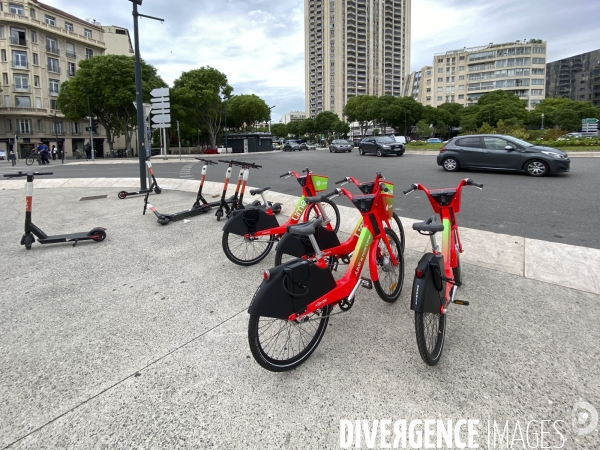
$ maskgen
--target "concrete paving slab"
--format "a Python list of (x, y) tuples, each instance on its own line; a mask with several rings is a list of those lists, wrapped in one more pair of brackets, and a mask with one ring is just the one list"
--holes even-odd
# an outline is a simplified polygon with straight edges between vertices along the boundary
[(77, 187), (94, 187), (94, 183), (98, 180), (95, 178), (70, 178), (63, 186), (68, 188)]
[(41, 189), (50, 188), (59, 188), (64, 186), (70, 179), (47, 179), (41, 178), (34, 180), (34, 189), (41, 188)]
[(552, 243), (531, 239), (525, 239), (524, 251), (526, 255), (524, 267), (526, 277), (597, 294), (600, 294), (600, 250), (557, 243)]
[(13, 190), (24, 189), (25, 187), (25, 183), (27, 183), (23, 180), (4, 180), (0, 181), (0, 189), (7, 190)]
[(521, 237), (507, 235), (471, 229), (466, 229), (460, 228), (460, 235), (464, 252), (461, 256), (461, 262), (465, 262), (492, 269), (523, 276), (524, 272), (525, 239)]

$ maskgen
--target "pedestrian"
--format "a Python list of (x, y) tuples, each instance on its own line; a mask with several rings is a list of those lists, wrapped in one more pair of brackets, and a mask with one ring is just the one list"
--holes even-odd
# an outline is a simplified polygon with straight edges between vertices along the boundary
[(48, 148), (45, 144), (42, 144), (43, 148), (41, 152), (42, 158), (42, 164), (50, 164), (49, 160), (49, 156), (50, 152)]
[(9, 158), (10, 158), (12, 162), (12, 163), (13, 168), (16, 164), (16, 156), (15, 151), (11, 149), (9, 153)]
[(57, 150), (55, 145), (54, 144), (51, 151), (52, 159), (55, 160), (56, 160), (56, 158)]
[(86, 154), (86, 160), (89, 160), (91, 157), (91, 147), (89, 143), (88, 143), (84, 146), (84, 150)]

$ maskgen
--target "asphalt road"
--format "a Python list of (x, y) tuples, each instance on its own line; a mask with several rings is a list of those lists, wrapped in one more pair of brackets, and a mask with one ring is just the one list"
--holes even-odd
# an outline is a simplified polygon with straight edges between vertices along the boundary
[[(455, 187), (461, 178), (469, 177), (485, 185), (483, 191), (467, 187), (463, 189), (462, 209), (457, 218), (460, 226), (494, 232), (593, 248), (600, 248), (600, 223), (598, 219), (597, 198), (600, 187), (600, 158), (572, 158), (570, 173), (540, 178), (532, 178), (522, 174), (477, 171), (445, 172), (437, 165), (433, 156), (421, 155), (407, 155), (396, 157), (359, 156), (355, 149), (352, 153), (334, 154), (323, 151), (245, 155), (244, 159), (263, 165), (261, 170), (252, 170), (248, 184), (257, 187), (270, 186), (272, 190), (295, 195), (301, 195), (300, 187), (293, 178), (280, 180), (279, 175), (289, 170), (299, 171), (308, 166), (316, 173), (330, 176), (330, 184), (346, 176), (353, 176), (362, 181), (372, 181), (376, 171), (381, 171), (387, 179), (395, 183), (397, 188), (395, 206), (400, 216), (426, 220), (433, 212), (425, 195), (419, 191), (405, 197), (400, 191), (408, 188), (415, 181), (431, 189)], [(69, 165), (51, 164), (55, 177), (134, 177), (139, 175), (138, 164), (121, 164)], [(202, 164), (194, 160), (185, 160), (181, 163), (164, 164), (155, 160), (154, 168), (157, 177), (178, 178), (190, 170), (192, 178), (199, 179)], [(223, 163), (209, 168), (207, 180), (222, 181), (225, 169)], [(337, 202), (350, 205), (346, 199), (338, 197)], [(182, 172), (185, 165), (189, 169)]]

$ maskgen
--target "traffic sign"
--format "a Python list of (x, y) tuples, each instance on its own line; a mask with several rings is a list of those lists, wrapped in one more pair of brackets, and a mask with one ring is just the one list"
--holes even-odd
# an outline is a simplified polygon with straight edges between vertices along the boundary
[(596, 124), (600, 121), (596, 118), (586, 118), (582, 119), (582, 124)]
[(168, 87), (166, 88), (156, 88), (151, 91), (151, 96), (155, 98), (158, 97), (168, 97), (169, 95), (169, 89)]
[(171, 122), (170, 107), (169, 88), (157, 88), (151, 91), (151, 115), (152, 113), (151, 122), (152, 128), (167, 128), (171, 127), (170, 120)]
[(171, 115), (169, 114), (158, 114), (152, 116), (151, 120), (153, 124), (163, 124), (171, 121)]

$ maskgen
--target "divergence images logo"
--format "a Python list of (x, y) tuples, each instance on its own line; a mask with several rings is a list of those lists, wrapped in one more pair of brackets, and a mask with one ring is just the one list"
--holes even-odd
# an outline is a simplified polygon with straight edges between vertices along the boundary
[(582, 436), (592, 433), (598, 424), (598, 412), (589, 402), (581, 401), (574, 404), (572, 411), (572, 427), (575, 434)]

